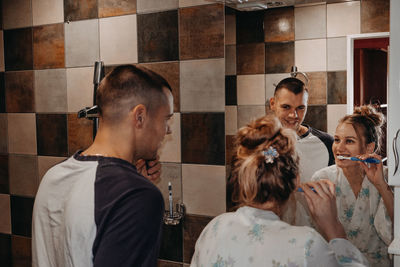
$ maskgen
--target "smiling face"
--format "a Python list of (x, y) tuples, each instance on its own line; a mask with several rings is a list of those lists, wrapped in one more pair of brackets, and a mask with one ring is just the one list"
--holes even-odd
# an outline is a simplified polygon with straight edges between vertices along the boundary
[(297, 131), (304, 119), (307, 109), (308, 95), (307, 91), (300, 92), (299, 94), (295, 94), (287, 89), (283, 88), (276, 92), (275, 96), (270, 100), (270, 105), (271, 109), (275, 114), (281, 122), (284, 127), (292, 129)]
[(337, 159), (337, 156), (355, 157), (361, 154), (365, 153), (365, 146), (363, 142), (358, 135), (352, 124), (346, 123), (342, 123), (337, 126), (336, 131), (334, 137), (334, 142), (332, 148), (337, 166), (343, 168), (354, 166), (359, 166), (358, 162), (349, 160), (343, 160)]

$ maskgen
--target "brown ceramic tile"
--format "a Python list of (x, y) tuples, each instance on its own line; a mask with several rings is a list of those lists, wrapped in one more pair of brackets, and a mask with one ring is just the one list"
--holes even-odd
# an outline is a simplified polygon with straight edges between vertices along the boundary
[(158, 260), (157, 267), (183, 267), (183, 264), (181, 263), (169, 261), (162, 260)]
[(7, 112), (35, 112), (34, 89), (34, 75), (33, 71), (20, 71), (16, 72), (5, 72), (5, 82), (6, 106)]
[(232, 45), (236, 44), (236, 12), (232, 9), (226, 6), (225, 7), (225, 45)]
[(253, 12), (237, 12), (236, 19), (236, 38), (237, 44), (250, 43), (260, 43), (264, 41), (264, 31), (263, 29), (264, 11), (255, 11)]
[(265, 73), (290, 73), (291, 68), (294, 64), (294, 42), (284, 42), (280, 43), (265, 43)]
[(32, 35), (32, 28), (21, 28), (23, 29), (8, 30), (4, 31), (4, 51), (5, 69), (6, 71), (19, 70), (33, 70)]
[(187, 215), (186, 216), (184, 222), (184, 235), (183, 233), (184, 241), (184, 262), (186, 263), (190, 263), (194, 252), (195, 244), (199, 236), (205, 227), (212, 219), (212, 217), (205, 216)]
[(285, 7), (283, 8), (274, 8), (266, 10), (264, 16), (264, 42), (273, 42), (294, 41), (295, 36), (294, 7)]
[(79, 119), (75, 113), (73, 114), (68, 114), (68, 154), (71, 155), (77, 151), (81, 149), (83, 150), (87, 148), (92, 144), (93, 140), (93, 122), (89, 120), (85, 119)]
[(99, 16), (100, 18), (113, 16), (117, 16), (130, 14), (134, 14), (136, 13), (137, 1), (135, 0), (120, 1), (116, 0), (99, 0), (98, 3), (98, 10)]
[[(307, 75), (309, 79), (309, 82), (307, 86), (309, 91), (309, 97), (308, 104), (311, 105), (317, 104), (315, 105), (327, 104), (327, 73), (325, 72), (308, 72)], [(301, 78), (301, 75), (299, 75), (298, 78)]]
[(226, 165), (231, 165), (234, 154), (234, 144), (235, 136), (233, 135), (226, 135)]
[(139, 62), (147, 62), (168, 61), (179, 60), (178, 41), (178, 11), (175, 10), (157, 13), (143, 14), (137, 15), (138, 46), (138, 58)]
[(10, 154), (9, 159), (9, 173), (10, 193), (13, 195), (32, 197), (35, 197), (39, 185), (38, 180), (38, 169), (37, 156), (25, 155), (18, 155)]
[(182, 262), (183, 258), (183, 228), (181, 223), (177, 225), (163, 225), (162, 237), (162, 241), (160, 249), (159, 257), (160, 259), (173, 261)]
[(11, 212), (10, 199), (10, 195), (6, 194), (0, 194), (0, 208), (2, 216), (1, 214), (0, 218), (0, 233), (7, 234), (11, 234)]
[(33, 60), (35, 69), (58, 68), (63, 68), (65, 65), (65, 58), (64, 35), (64, 24), (52, 24), (54, 25), (41, 26), (33, 28)]
[(264, 43), (253, 43), (249, 44), (245, 44), (237, 45), (237, 75), (254, 74), (263, 74), (265, 70), (265, 47)]
[(18, 236), (13, 235), (11, 239), (12, 255), (12, 261), (14, 266), (25, 267), (29, 267), (32, 265), (31, 246), (31, 238), (24, 237)]
[(362, 0), (361, 3), (361, 33), (382, 32), (390, 32), (390, 0)]
[(5, 101), (6, 103), (5, 96), (5, 82), (4, 78), (5, 74), (4, 72), (0, 72), (0, 113), (4, 113), (6, 112), (6, 108)]
[(179, 9), (179, 39), (180, 59), (183, 60), (190, 59), (213, 58), (220, 58), (224, 57), (224, 9), (222, 4), (214, 4), (212, 5), (206, 5)]
[(233, 75), (234, 76), (225, 76), (225, 105), (237, 105), (237, 76)]
[(64, 22), (80, 20), (97, 18), (98, 16), (98, 1), (96, 0), (85, 0), (82, 4), (82, 1), (78, 0), (64, 0)]
[(182, 157), (182, 162), (185, 163), (205, 164), (218, 165), (225, 165), (225, 155), (224, 140), (225, 136), (224, 129), (224, 113), (190, 113), (181, 115), (181, 135)]
[(7, 113), (0, 113), (0, 154), (4, 154), (8, 153), (8, 117)]
[(138, 64), (145, 67), (159, 74), (167, 80), (172, 89), (172, 94), (174, 98), (174, 112), (179, 112), (180, 110), (180, 79), (179, 75), (180, 71), (178, 62), (170, 62), (166, 63), (160, 63), (142, 64)]
[[(326, 0), (326, 3), (329, 4), (334, 3), (349, 2), (356, 1), (354, 0)], [(320, 0), (295, 0), (297, 1), (301, 1), (310, 2), (314, 1), (321, 2)]]
[(9, 178), (8, 155), (0, 155), (0, 194), (8, 194), (9, 192)]
[(226, 45), (225, 48), (225, 75), (235, 75), (237, 74), (236, 69), (237, 69), (237, 65), (236, 60), (237, 62), (236, 55), (236, 45)]
[(336, 72), (329, 72), (327, 73), (328, 95), (328, 104), (346, 104), (347, 100), (347, 76), (346, 78), (347, 72), (345, 71), (338, 71)]
[(309, 105), (308, 108), (304, 121), (304, 124), (306, 124), (317, 129), (327, 132), (327, 109), (326, 105)]
[(2, 12), (3, 8), (1, 3), (0, 5), (0, 28), (2, 31), (3, 27), (3, 17)]
[(32, 214), (34, 201), (34, 198), (14, 196), (11, 195), (10, 201), (11, 203), (11, 213), (12, 235), (18, 235), (27, 237), (31, 237)]
[(37, 140), (37, 151), (38, 155), (49, 156), (67, 156), (68, 152), (67, 139), (67, 116), (64, 114), (36, 114)]
[(7, 267), (11, 267), (12, 265), (11, 257), (12, 253), (11, 246), (11, 235), (5, 234), (1, 234), (0, 232), (0, 261), (2, 266)]

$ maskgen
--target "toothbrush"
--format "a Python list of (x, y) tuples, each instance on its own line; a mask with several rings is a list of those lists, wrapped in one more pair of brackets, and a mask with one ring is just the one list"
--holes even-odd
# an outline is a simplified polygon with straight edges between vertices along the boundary
[[(300, 192), (304, 192), (304, 190), (300, 187), (298, 187), (297, 191)], [(309, 188), (316, 193), (316, 190), (312, 187)]]
[(381, 161), (375, 158), (368, 158), (364, 160), (362, 160), (356, 157), (352, 157), (340, 156), (340, 155), (336, 157), (339, 159), (346, 159), (354, 161), (361, 161), (367, 163), (372, 163), (377, 164), (381, 163)]
[(171, 182), (168, 182), (169, 198), (169, 208), (170, 218), (173, 218), (173, 208), (172, 193), (172, 186)]

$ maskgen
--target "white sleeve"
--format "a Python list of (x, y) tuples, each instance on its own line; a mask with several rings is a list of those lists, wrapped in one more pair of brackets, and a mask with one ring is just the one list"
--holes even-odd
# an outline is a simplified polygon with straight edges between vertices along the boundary
[(387, 246), (389, 246), (393, 239), (393, 230), (392, 232), (393, 227), (391, 219), (389, 215), (385, 206), (382, 198), (380, 198), (377, 210), (374, 217), (374, 226), (376, 230), (378, 235), (384, 242)]

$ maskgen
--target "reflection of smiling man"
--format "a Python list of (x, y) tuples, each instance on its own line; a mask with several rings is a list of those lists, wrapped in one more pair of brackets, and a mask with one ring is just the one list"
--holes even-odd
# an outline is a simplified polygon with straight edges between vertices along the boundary
[(279, 119), (284, 127), (293, 129), (298, 134), (298, 144), (297, 146), (300, 158), (300, 176), (301, 182), (309, 181), (314, 172), (330, 165), (334, 164), (334, 159), (332, 149), (333, 138), (326, 133), (306, 125), (301, 125), (307, 112), (308, 96), (308, 91), (301, 80), (294, 78), (286, 78), (279, 82), (275, 89), (274, 96), (270, 100), (270, 107), (271, 109)]

